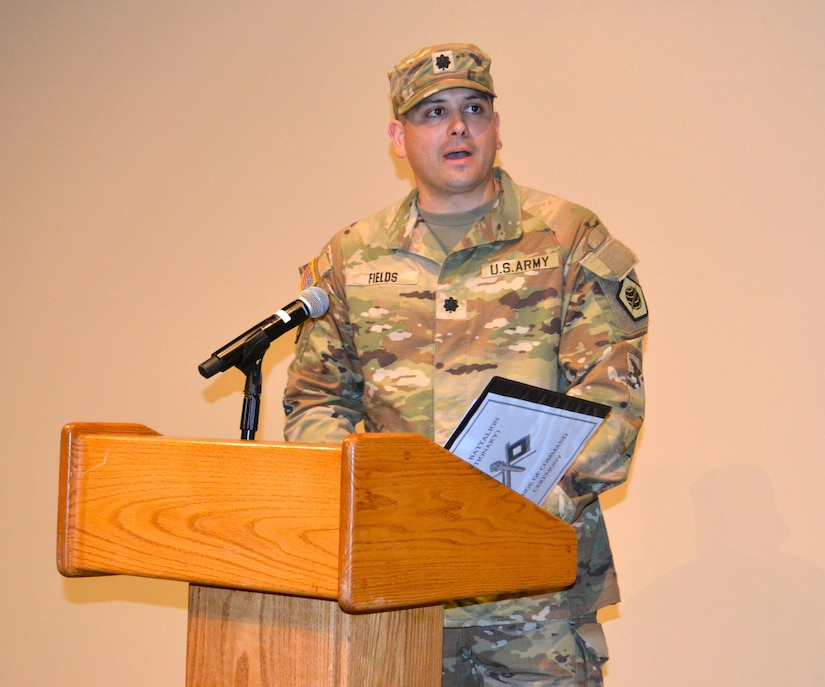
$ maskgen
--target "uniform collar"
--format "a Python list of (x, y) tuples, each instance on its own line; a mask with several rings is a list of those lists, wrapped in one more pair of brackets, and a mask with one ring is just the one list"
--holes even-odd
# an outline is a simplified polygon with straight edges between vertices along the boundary
[[(494, 168), (493, 173), (501, 188), (499, 201), (487, 215), (474, 225), (458, 248), (466, 248), (519, 238), (522, 233), (521, 213), (517, 190), (510, 176), (502, 168)], [(444, 257), (444, 252), (425, 224), (418, 211), (418, 189), (411, 192), (400, 204), (388, 230), (387, 243), (390, 248), (402, 250), (436, 259)]]

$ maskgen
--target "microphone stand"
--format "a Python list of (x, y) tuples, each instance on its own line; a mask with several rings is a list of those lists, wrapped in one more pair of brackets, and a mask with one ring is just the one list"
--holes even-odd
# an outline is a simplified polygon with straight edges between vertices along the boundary
[(235, 366), (245, 374), (246, 378), (243, 405), (240, 426), (242, 440), (254, 440), (258, 425), (260, 410), (260, 401), (262, 386), (262, 360), (270, 344), (269, 338), (262, 330), (258, 330), (249, 336), (244, 343), (242, 360)]
[(226, 370), (231, 361), (239, 361), (230, 363), (246, 375), (243, 407), (240, 427), (242, 440), (253, 440), (258, 426), (262, 380), (261, 366), (263, 357), (273, 340), (293, 327), (300, 324), (309, 317), (314, 318), (322, 316), (329, 308), (329, 295), (324, 291), (314, 285), (303, 290), (299, 298), (214, 353), (198, 367), (200, 373), (205, 379)]

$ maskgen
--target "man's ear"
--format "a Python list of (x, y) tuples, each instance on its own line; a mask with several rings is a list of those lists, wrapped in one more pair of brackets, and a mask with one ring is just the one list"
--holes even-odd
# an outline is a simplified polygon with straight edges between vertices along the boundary
[(391, 140), (394, 152), (397, 158), (402, 159), (406, 157), (406, 152), (404, 134), (404, 125), (399, 119), (393, 119), (388, 126), (388, 134)]

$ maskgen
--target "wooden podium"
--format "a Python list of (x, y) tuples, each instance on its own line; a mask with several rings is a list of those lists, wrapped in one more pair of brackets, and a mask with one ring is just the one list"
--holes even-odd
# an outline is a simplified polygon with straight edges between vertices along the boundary
[(126, 574), (190, 582), (186, 687), (437, 687), (440, 683), (443, 602), (494, 594), (522, 594), (565, 587), (575, 581), (576, 539), (573, 529), (425, 438), (409, 434), (362, 434), (350, 436), (341, 447), (247, 441), (215, 441), (167, 438), (142, 425), (78, 423), (65, 426), (62, 433), (57, 555), (58, 571), (67, 576)]

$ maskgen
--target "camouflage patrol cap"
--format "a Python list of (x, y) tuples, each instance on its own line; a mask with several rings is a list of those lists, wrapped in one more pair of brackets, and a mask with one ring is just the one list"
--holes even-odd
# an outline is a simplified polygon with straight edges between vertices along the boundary
[(421, 49), (402, 60), (388, 73), (393, 109), (396, 116), (403, 115), (429, 96), (446, 89), (461, 87), (470, 88), (495, 97), (492, 77), (490, 73), (491, 58), (476, 46), (471, 44), (454, 43), (427, 47)]

